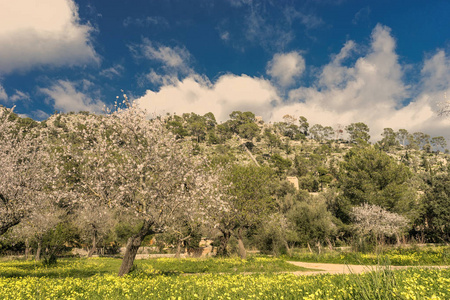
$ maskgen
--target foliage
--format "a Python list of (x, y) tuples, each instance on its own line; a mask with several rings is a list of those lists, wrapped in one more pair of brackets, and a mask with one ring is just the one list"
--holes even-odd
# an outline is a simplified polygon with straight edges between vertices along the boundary
[(369, 131), (369, 127), (365, 124), (361, 122), (357, 122), (359, 123), (353, 123), (345, 127), (345, 129), (349, 135), (349, 141), (355, 143), (359, 144), (363, 144), (368, 142), (370, 138)]
[[(274, 205), (274, 200), (272, 196), (272, 188), (270, 183), (274, 181), (274, 173), (269, 167), (259, 167), (252, 165), (233, 165), (225, 175), (225, 182), (224, 186), (230, 186), (227, 190), (229, 209), (218, 212), (214, 206), (210, 211), (210, 216), (214, 224), (218, 224), (217, 227), (222, 233), (222, 239), (218, 254), (227, 255), (227, 243), (232, 234), (237, 236), (241, 243), (243, 236), (243, 230), (259, 225)], [(240, 256), (246, 256), (242, 252)]]
[(230, 119), (226, 122), (231, 131), (236, 134), (243, 138), (251, 140), (259, 136), (260, 129), (255, 122), (256, 121), (255, 116), (252, 112), (233, 111), (230, 115)]
[(422, 217), (422, 222), (427, 224), (426, 230), (431, 239), (437, 242), (450, 242), (450, 172), (433, 178), (431, 188), (426, 192), (425, 199), (425, 211)]
[(296, 233), (300, 244), (303, 245), (329, 242), (331, 237), (335, 234), (336, 228), (332, 221), (332, 215), (327, 209), (326, 205), (324, 202), (317, 199), (312, 199), (310, 200), (296, 203), (288, 213), (287, 216), (293, 225), (293, 229)]
[[(412, 173), (405, 165), (398, 163), (392, 158), (386, 154), (372, 147), (365, 148), (355, 148), (350, 150), (344, 157), (344, 161), (341, 167), (342, 170), (339, 176), (339, 186), (342, 191), (342, 200), (352, 205), (360, 205), (366, 203), (379, 206), (392, 212), (401, 213), (411, 213), (415, 197), (414, 193), (408, 181), (412, 178)], [(341, 207), (344, 210), (349, 208)]]

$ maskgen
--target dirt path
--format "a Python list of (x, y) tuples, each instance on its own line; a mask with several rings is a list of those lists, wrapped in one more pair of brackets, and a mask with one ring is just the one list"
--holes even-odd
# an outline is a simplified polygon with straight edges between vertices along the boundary
[[(377, 270), (377, 266), (352, 265), (341, 264), (321, 263), (311, 263), (305, 262), (287, 261), (290, 263), (302, 267), (310, 269), (316, 269), (316, 271), (308, 270), (310, 271), (297, 271), (292, 274), (299, 275), (305, 275), (328, 274), (349, 274), (351, 273), (356, 274), (373, 271)], [(390, 266), (390, 269), (394, 270), (399, 269), (404, 269), (409, 267), (406, 266)]]

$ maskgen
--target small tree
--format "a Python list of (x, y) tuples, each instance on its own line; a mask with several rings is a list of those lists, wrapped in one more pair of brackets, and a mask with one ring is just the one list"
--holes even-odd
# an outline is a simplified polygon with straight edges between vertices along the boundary
[(116, 223), (113, 212), (109, 207), (98, 201), (86, 201), (78, 204), (75, 213), (75, 226), (79, 229), (82, 240), (90, 243), (90, 247), (88, 247), (88, 257), (91, 257), (96, 251), (99, 243), (109, 234)]
[(359, 123), (353, 123), (345, 127), (345, 129), (349, 135), (349, 139), (351, 143), (352, 142), (359, 144), (368, 142), (370, 138), (369, 131), (369, 127), (365, 124), (361, 122), (357, 122)]
[(213, 208), (210, 212), (210, 218), (216, 224), (218, 229), (222, 234), (221, 238), (221, 243), (218, 250), (218, 254), (223, 255), (228, 255), (227, 248), (229, 239), (234, 236), (238, 239), (239, 253), (242, 258), (246, 258), (246, 252), (243, 240), (244, 231), (248, 229), (259, 225), (268, 214), (274, 203), (274, 200), (271, 195), (271, 188), (270, 183), (274, 181), (274, 173), (269, 167), (259, 167), (252, 165), (233, 165), (225, 175), (226, 185), (230, 184), (228, 191), (228, 210), (224, 210), (219, 213)]
[(13, 234), (20, 239), (24, 239), (27, 248), (25, 253), (29, 253), (29, 243), (32, 242), (36, 244), (35, 261), (40, 261), (42, 254), (42, 249), (46, 247), (44, 240), (46, 236), (51, 235), (56, 226), (62, 222), (64, 217), (67, 215), (67, 211), (57, 206), (51, 201), (46, 201), (39, 204), (39, 209), (35, 209), (26, 215), (19, 225), (13, 228)]
[(382, 243), (385, 237), (397, 236), (397, 241), (399, 241), (399, 235), (407, 229), (409, 225), (408, 219), (398, 214), (390, 212), (376, 205), (372, 205), (365, 203), (364, 205), (358, 206), (352, 208), (352, 217), (354, 224), (354, 229), (361, 238), (373, 237), (376, 245)]

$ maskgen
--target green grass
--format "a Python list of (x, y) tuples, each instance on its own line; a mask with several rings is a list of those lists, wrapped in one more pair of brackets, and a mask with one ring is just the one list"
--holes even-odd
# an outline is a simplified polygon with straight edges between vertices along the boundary
[(254, 273), (259, 273), (263, 272), (267, 273), (274, 272), (299, 271), (305, 271), (309, 269), (300, 267), (287, 263), (284, 259), (267, 257), (253, 256), (245, 260), (238, 258), (206, 258), (202, 259), (188, 258), (183, 259), (163, 258), (138, 261), (137, 270), (146, 269), (151, 269), (159, 273), (171, 274), (192, 273), (241, 273), (245, 272)]
[[(160, 275), (151, 270), (135, 272), (124, 277), (119, 277), (110, 273), (116, 266), (117, 262), (110, 259), (87, 259), (83, 260), (63, 262), (52, 268), (26, 266), (26, 262), (0, 262), (0, 299), (105, 299), (274, 299), (450, 299), (450, 270), (418, 268), (391, 272), (388, 267), (380, 271), (357, 275), (334, 275), (298, 276), (288, 273), (268, 273), (234, 274), (209, 273), (186, 276), (181, 275)], [(24, 276), (11, 276), (9, 268), (22, 270)], [(48, 274), (36, 277), (37, 273)], [(46, 273), (49, 269), (53, 269), (53, 273)], [(144, 263), (142, 268), (151, 266)], [(90, 272), (100, 272), (91, 276)]]
[(289, 257), (285, 257), (285, 259), (297, 261), (311, 262), (334, 263), (342, 264), (375, 265), (386, 262), (392, 265), (399, 266), (420, 266), (443, 265), (450, 265), (450, 247), (439, 246), (441, 247), (405, 248), (396, 248), (385, 250), (378, 254), (372, 253), (349, 252), (333, 251), (320, 254), (314, 253), (297, 253)]
[[(251, 257), (246, 260), (235, 258), (207, 258), (203, 259), (189, 258), (183, 259), (167, 258), (163, 258), (140, 260), (135, 260), (135, 265), (133, 273), (147, 275), (177, 275), (187, 273), (264, 273), (296, 271), (303, 271), (308, 269), (292, 265), (279, 258), (257, 257)], [(60, 278), (67, 277), (84, 278), (96, 275), (116, 275), (123, 260), (114, 258), (67, 258), (65, 259), (59, 259), (56, 266), (45, 267), (42, 263), (29, 260), (13, 260), (0, 262), (1, 277), (23, 277), (30, 276), (37, 277)]]

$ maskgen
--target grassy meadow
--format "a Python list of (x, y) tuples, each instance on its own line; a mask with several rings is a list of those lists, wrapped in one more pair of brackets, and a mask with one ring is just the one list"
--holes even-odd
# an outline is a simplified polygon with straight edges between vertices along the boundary
[(441, 266), (450, 265), (450, 247), (442, 246), (428, 246), (426, 247), (387, 248), (376, 253), (369, 253), (342, 251), (328, 251), (320, 254), (308, 252), (298, 252), (287, 258), (287, 259), (295, 261), (330, 263), (345, 264), (368, 265), (387, 264), (397, 266)]
[(423, 267), (392, 271), (388, 266), (381, 266), (378, 271), (365, 274), (298, 276), (289, 272), (306, 270), (292, 265), (280, 258), (252, 257), (247, 260), (234, 258), (184, 259), (167, 258), (138, 260), (132, 273), (123, 277), (118, 277), (116, 273), (122, 260), (113, 258), (71, 259), (60, 259), (55, 266), (45, 266), (40, 262), (19, 260), (4, 260), (0, 262), (0, 299), (178, 299), (400, 299), (450, 299), (450, 269), (435, 269)]

